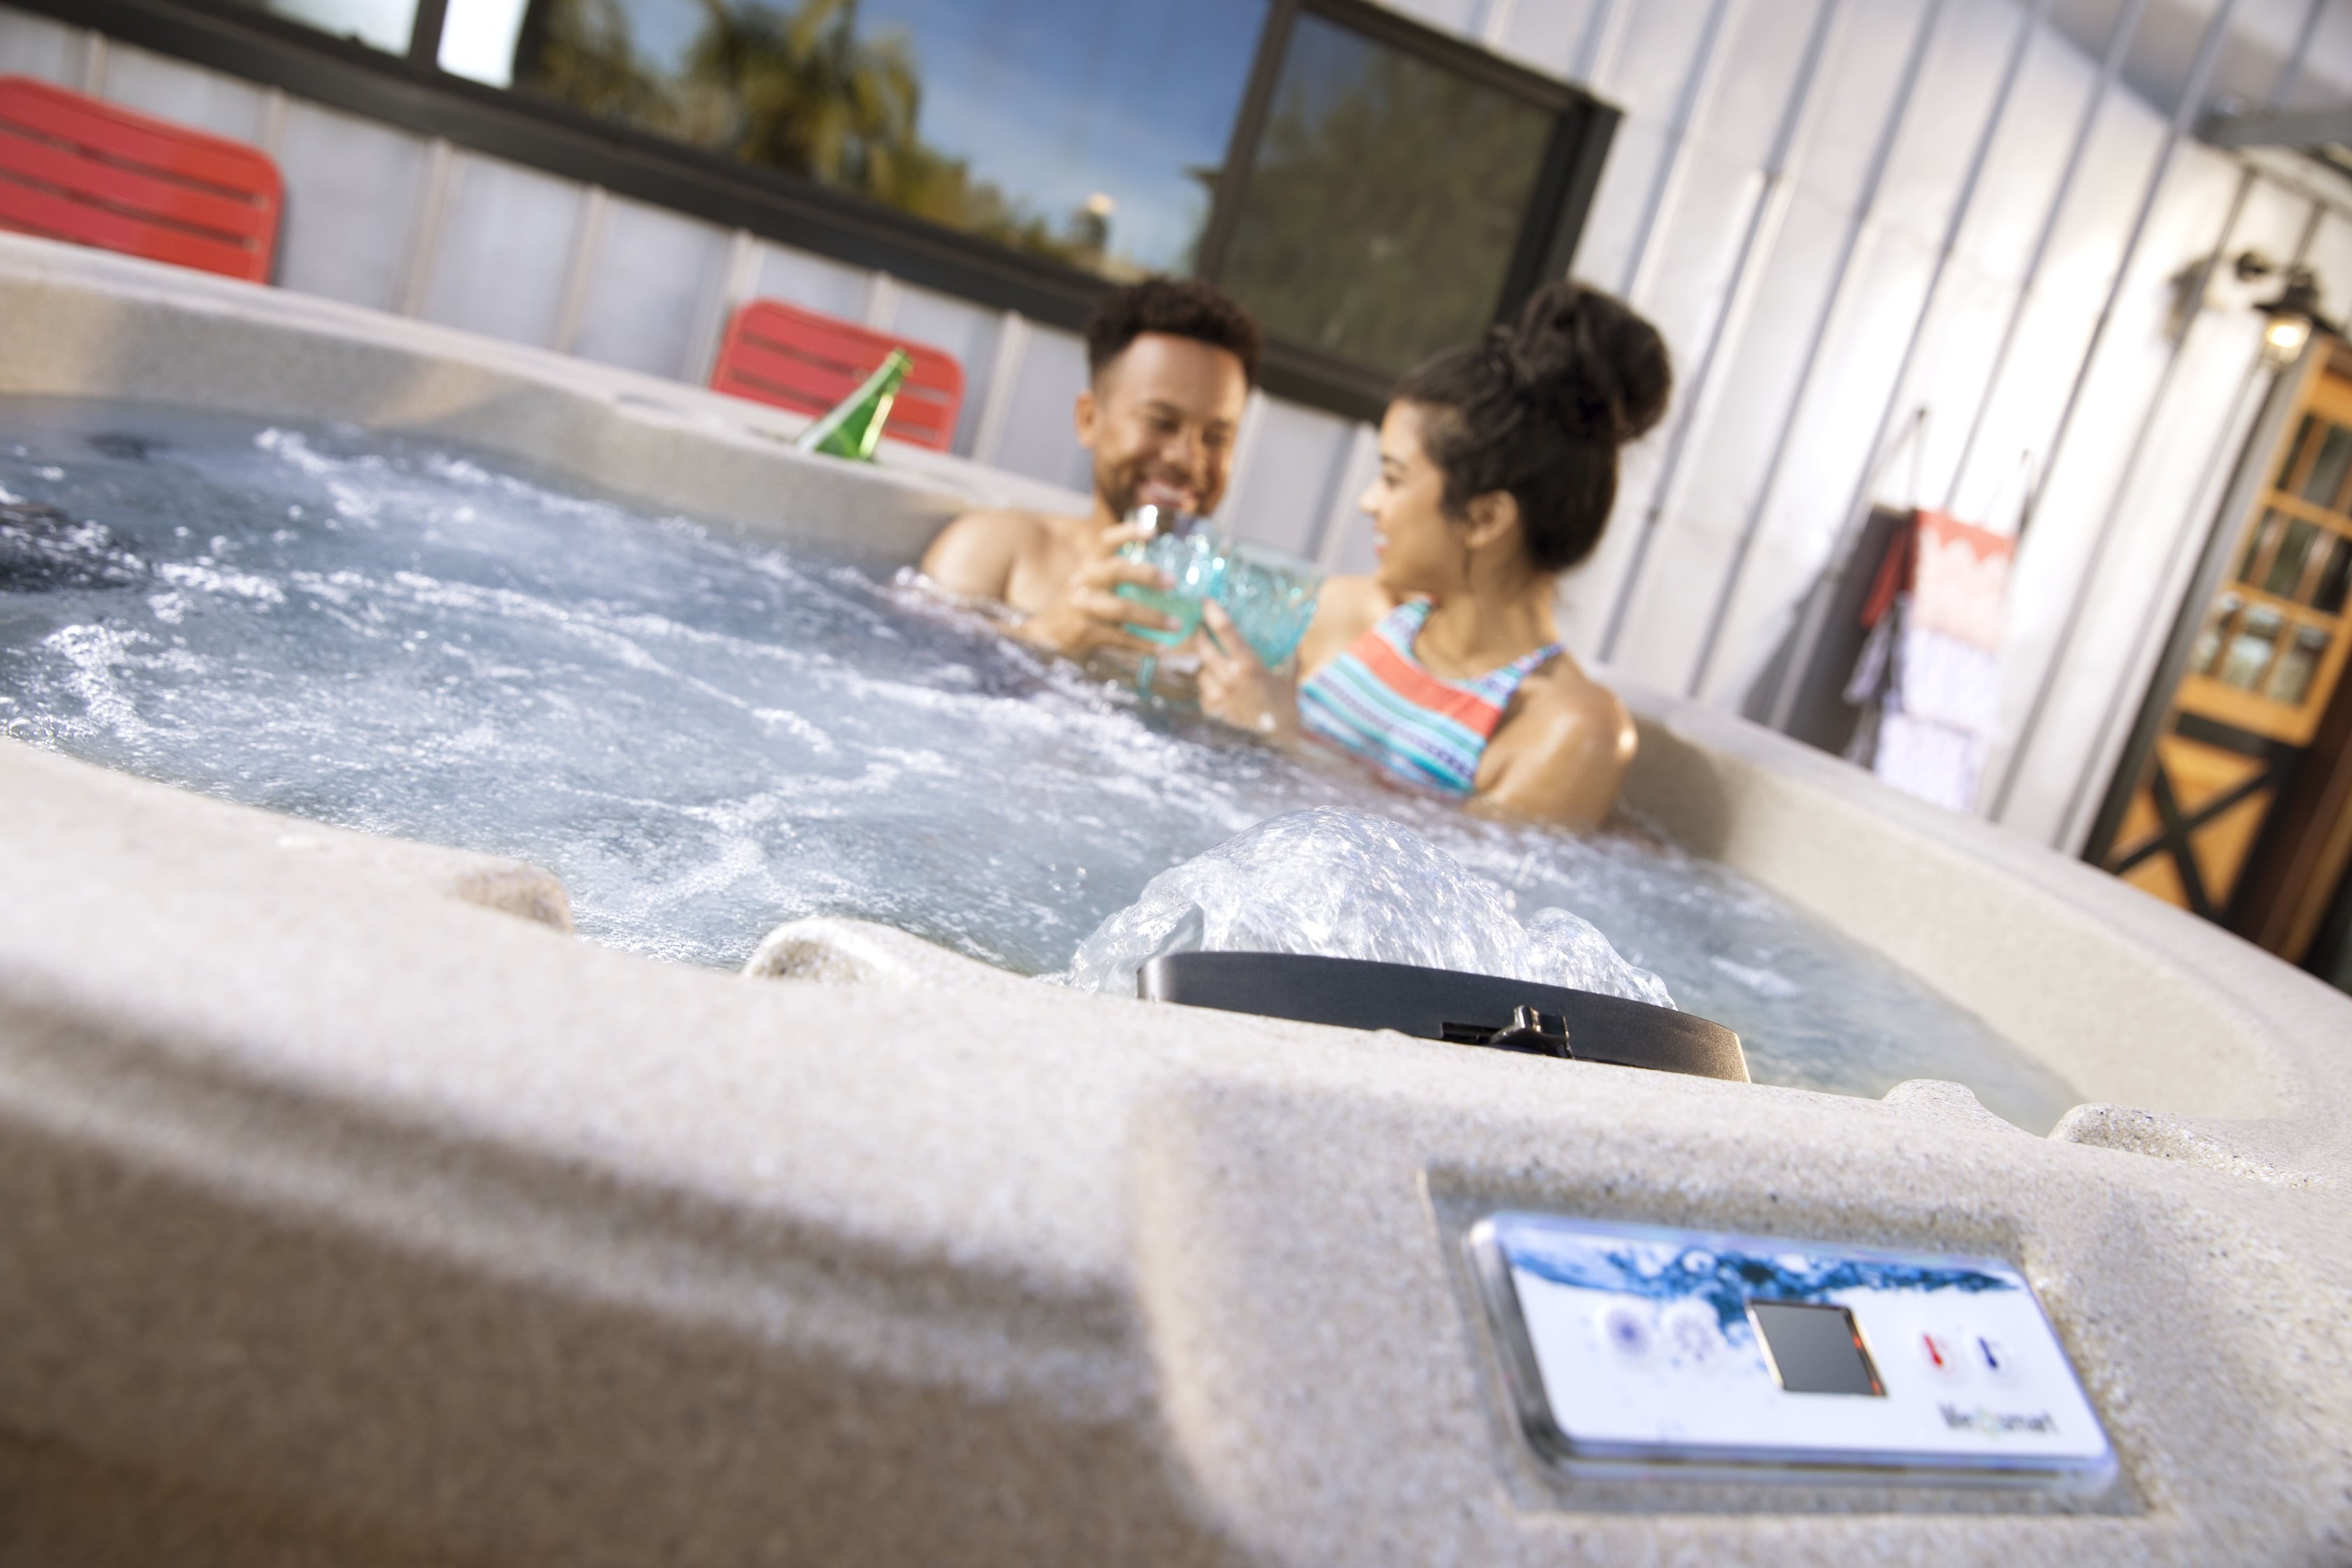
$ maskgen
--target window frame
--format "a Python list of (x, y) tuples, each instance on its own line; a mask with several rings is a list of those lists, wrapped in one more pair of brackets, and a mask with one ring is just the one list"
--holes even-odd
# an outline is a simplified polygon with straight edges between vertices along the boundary
[[(1291, 38), (1303, 16), (1327, 20), (1381, 44), (1519, 98), (1550, 115), (1551, 128), (1489, 322), (1510, 318), (1542, 280), (1567, 275), (1618, 121), (1618, 111), (1581, 89), (1528, 69), (1465, 40), (1442, 33), (1365, 0), (1271, 0), (1201, 246), (1198, 276), (1218, 282), (1231, 253)], [(1352, 393), (1365, 417), (1377, 418), (1395, 376), (1271, 335), (1266, 354), (1269, 384), (1276, 360), (1311, 375), (1322, 385)]]
[[(922, 219), (803, 177), (761, 168), (520, 89), (497, 88), (442, 70), (436, 62), (449, 0), (418, 0), (407, 51), (396, 55), (229, 0), (7, 0), (16, 7), (478, 152), (727, 226), (1066, 330), (1079, 330), (1097, 300), (1118, 285), (1093, 273)], [(1621, 114), (1598, 98), (1365, 0), (1270, 0), (1203, 233), (1200, 275), (1213, 281), (1227, 257), (1287, 46), (1299, 17), (1312, 15), (1530, 102), (1551, 115), (1552, 126), (1493, 317), (1507, 318), (1543, 279), (1566, 275)], [(1378, 418), (1393, 377), (1301, 344), (1269, 337), (1260, 380), (1267, 393), (1351, 418)]]

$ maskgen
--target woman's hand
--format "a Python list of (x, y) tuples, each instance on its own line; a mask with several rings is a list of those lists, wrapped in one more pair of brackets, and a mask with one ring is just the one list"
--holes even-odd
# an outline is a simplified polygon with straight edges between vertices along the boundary
[(1212, 601), (1203, 605), (1203, 634), (1193, 641), (1202, 661), (1197, 689), (1203, 713), (1285, 747), (1297, 743), (1299, 733), (1295, 668), (1287, 663), (1282, 671), (1267, 670), (1221, 605)]

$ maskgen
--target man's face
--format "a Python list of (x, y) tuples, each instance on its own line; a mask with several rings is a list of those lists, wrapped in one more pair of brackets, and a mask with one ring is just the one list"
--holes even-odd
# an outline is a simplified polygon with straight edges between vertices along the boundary
[(1213, 510), (1223, 497), (1249, 387), (1238, 356), (1193, 339), (1145, 332), (1111, 362), (1078, 400), (1076, 415), (1080, 441), (1093, 455), (1093, 480), (1097, 500), (1115, 520), (1147, 503), (1201, 514)]

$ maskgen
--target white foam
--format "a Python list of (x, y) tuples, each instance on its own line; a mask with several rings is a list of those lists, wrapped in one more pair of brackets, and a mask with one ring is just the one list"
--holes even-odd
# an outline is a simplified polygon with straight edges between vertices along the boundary
[(1401, 823), (1355, 811), (1316, 807), (1265, 821), (1152, 879), (1135, 903), (1109, 916), (1078, 948), (1062, 984), (1133, 996), (1141, 965), (1168, 952), (1189, 951), (1319, 954), (1519, 978), (1672, 1006), (1666, 986), (1655, 975), (1625, 962), (1596, 928), (1570, 911), (1548, 908), (1525, 926), (1513, 915), (1502, 890)]
[(141, 740), (153, 732), (119, 671), (134, 662), (132, 649), (154, 642), (147, 634), (95, 625), (65, 626), (44, 639), (42, 646), (62, 656), (71, 671), (65, 684), (83, 702), (83, 717), (93, 725), (123, 739)]
[(286, 603), (286, 594), (277, 582), (253, 574), (224, 570), (199, 563), (166, 563), (158, 566), (157, 574), (179, 588), (195, 592), (232, 595), (262, 604), (275, 605)]

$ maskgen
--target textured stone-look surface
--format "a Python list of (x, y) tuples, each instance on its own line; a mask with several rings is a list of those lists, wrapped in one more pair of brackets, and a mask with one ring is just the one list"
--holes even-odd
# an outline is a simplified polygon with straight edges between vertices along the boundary
[[(2090, 1099), (2044, 1141), (2009, 1128), (1953, 1085), (1909, 1084), (1879, 1102), (1545, 1060), (1065, 992), (972, 965), (890, 931), (815, 921), (780, 931), (743, 976), (663, 965), (572, 938), (560, 887), (527, 868), (291, 822), (0, 742), (0, 1558), (81, 1563), (2337, 1563), (2352, 1560), (2352, 1000), (2107, 878), (1886, 793), (1863, 775), (1719, 715), (1647, 699), (1634, 803), (1677, 834), (1887, 951), (2065, 1073)], [(2034, 1279), (2119, 1449), (2125, 1484), (2069, 1513), (2000, 1494), (1567, 1483), (1535, 1462), (1510, 1426), (1453, 1244), (1467, 1219), (1503, 1203), (1616, 1218), (2003, 1254)], [(438, 431), (754, 530), (860, 526), (880, 557), (905, 559), (935, 518), (994, 481), (938, 462), (877, 476), (801, 462), (722, 403), (655, 384), (664, 407), (637, 407), (627, 378), (387, 319), (0, 237), (0, 387), (26, 392), (152, 395)]]

